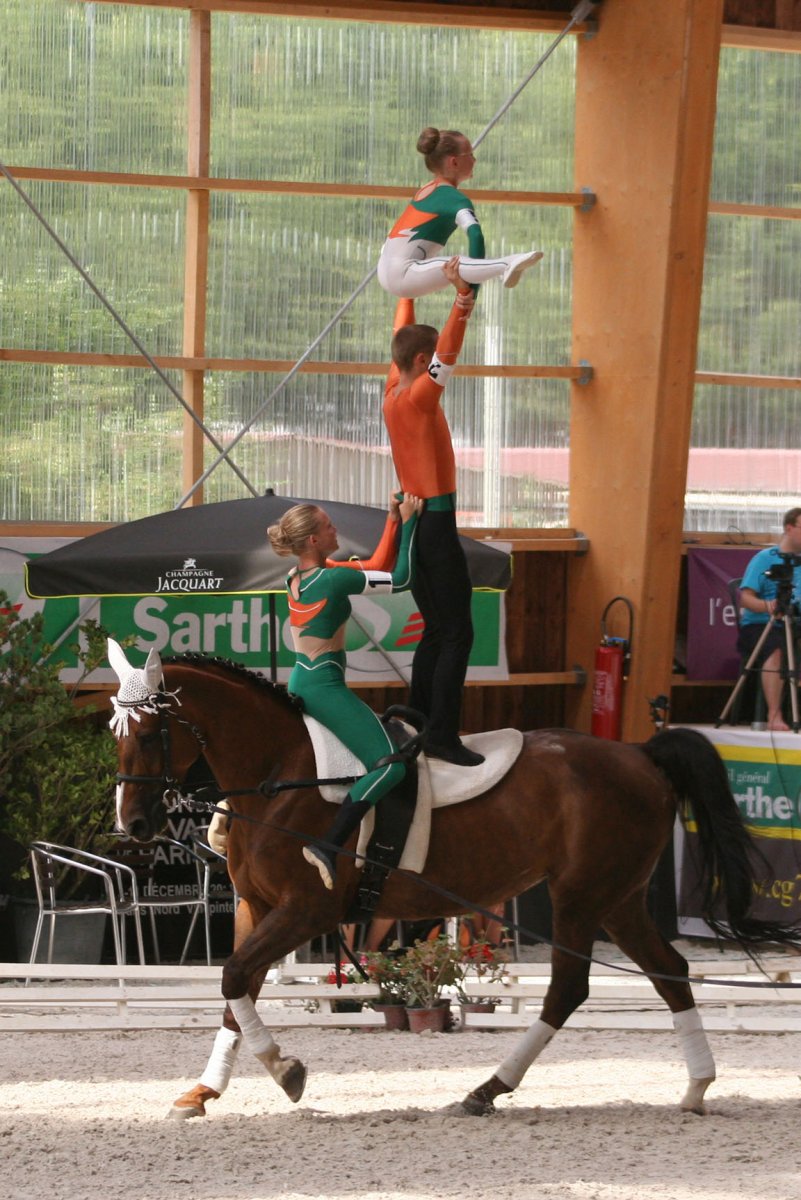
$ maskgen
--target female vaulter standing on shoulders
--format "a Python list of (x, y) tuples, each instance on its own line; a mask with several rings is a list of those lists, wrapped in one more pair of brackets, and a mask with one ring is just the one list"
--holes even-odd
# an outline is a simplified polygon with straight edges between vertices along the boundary
[[(326, 512), (313, 504), (296, 505), (266, 531), (274, 551), (282, 556), (296, 555), (299, 561), (286, 578), (291, 630), (297, 658), (287, 689), (302, 700), (306, 712), (331, 730), (366, 767), (368, 772), (354, 783), (323, 841), (342, 847), (370, 808), (401, 781), (406, 769), (402, 762), (378, 763), (395, 750), (378, 716), (349, 689), (345, 681), (345, 637), (347, 621), (351, 614), (350, 596), (373, 592), (400, 592), (411, 588), (414, 533), (422, 501), (407, 493), (400, 502), (393, 498), (381, 542), (368, 562), (335, 562), (327, 557), (338, 549), (337, 532)], [(326, 888), (333, 889), (335, 877), (335, 853), (313, 842), (305, 847), (302, 855), (318, 869)], [(396, 550), (397, 521), (402, 521), (400, 543)]]
[(441, 256), (447, 241), (457, 225), (467, 233), (470, 256), (459, 256), (459, 269), (462, 280), (472, 285), (478, 285), (491, 279), (501, 277), (505, 287), (515, 287), (523, 272), (543, 257), (541, 250), (485, 259), (484, 237), (471, 201), (459, 188), (460, 183), (472, 175), (475, 159), (470, 141), (461, 132), (428, 127), (419, 135), (417, 147), (434, 179), (419, 190), (392, 229), (382, 249), (378, 264), (378, 281), (385, 290), (398, 297), (415, 298), (440, 290), (448, 285), (441, 271), (448, 258)]

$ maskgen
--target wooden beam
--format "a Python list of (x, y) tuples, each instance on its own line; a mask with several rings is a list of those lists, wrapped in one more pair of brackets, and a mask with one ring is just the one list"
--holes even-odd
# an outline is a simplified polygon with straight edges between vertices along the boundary
[[(464, 687), (472, 689), (485, 688), (538, 687), (584, 687), (586, 680), (583, 672), (579, 667), (566, 671), (542, 672), (524, 672), (511, 674), (505, 679), (466, 679)], [(119, 684), (87, 683), (77, 689), (75, 705), (81, 708), (91, 703), (105, 704), (110, 696), (117, 693)], [(349, 687), (356, 691), (393, 690), (406, 689), (408, 685), (399, 679), (375, 681), (349, 681)], [(90, 691), (92, 696), (79, 695)]]
[[(623, 719), (623, 740), (643, 740), (651, 731), (647, 698), (670, 691), (680, 570), (683, 517), (714, 125), (722, 0), (675, 0), (659, 7), (656, 21), (652, 0), (605, 0), (597, 37), (578, 42), (575, 177), (590, 182), (600, 198), (591, 215), (577, 214), (574, 220), (574, 358), (592, 360), (596, 372), (588, 387), (572, 387), (569, 521), (589, 537), (590, 553), (571, 560), (566, 662), (591, 663), (604, 607), (614, 596), (626, 595), (635, 607), (634, 644)], [(566, 714), (569, 724), (588, 729), (592, 689), (586, 688), (577, 704), (569, 693)], [(626, 636), (628, 621), (614, 619), (607, 632)]]
[(727, 48), (740, 48), (753, 50), (797, 53), (801, 52), (801, 31), (796, 31), (772, 28), (726, 24), (722, 28), (722, 45)]
[(0, 538), (24, 537), (28, 538), (39, 537), (57, 537), (72, 538), (83, 537), (115, 527), (116, 523), (112, 522), (9, 521), (0, 521)]
[(801, 208), (736, 203), (712, 201), (709, 206), (709, 214), (735, 216), (744, 216), (754, 218), (765, 218), (783, 220), (801, 220)]
[[(209, 191), (318, 196), (322, 197), (409, 200), (410, 187), (282, 180), (265, 180), (211, 177), (207, 175), (183, 176), (22, 166), (8, 166), (8, 170), (15, 178), (75, 184), (181, 189), (203, 188)], [(471, 196), (477, 205), (492, 204), (526, 204), (544, 206), (584, 208), (592, 204), (595, 198), (588, 192), (556, 192), (471, 189)]]
[[(149, 364), (140, 355), (60, 351), (0, 347), (0, 361), (37, 363), (80, 366), (95, 366), (149, 369)], [(293, 360), (277, 360), (155, 355), (154, 360), (163, 370), (174, 369), (185, 371), (237, 371), (241, 372), (286, 373), (296, 364)], [(581, 366), (521, 365), (498, 364), (494, 365), (464, 365), (456, 367), (455, 374), (467, 377), (490, 378), (548, 378), (579, 381), (587, 378), (587, 367)], [(350, 376), (386, 376), (390, 363), (310, 362), (302, 364), (301, 373)]]
[(694, 377), (695, 382), (699, 384), (708, 384), (781, 390), (801, 390), (801, 378), (797, 377), (754, 375), (706, 371), (696, 371)]
[[(187, 192), (184, 292), (183, 354), (189, 358), (203, 357), (205, 347), (210, 191), (196, 185)], [(211, 46), (211, 15), (207, 12), (193, 10), (190, 14), (188, 64), (188, 173), (197, 179), (208, 176), (210, 161)], [(203, 472), (205, 437), (198, 423), (185, 412), (183, 419), (182, 492), (187, 493)], [(183, 397), (197, 418), (203, 423), (205, 375), (203, 368), (193, 367), (183, 369)], [(201, 486), (190, 496), (189, 505), (203, 503), (203, 490)]]
[[(512, 553), (565, 553), (582, 554), (587, 552), (587, 540), (573, 529), (506, 529), (479, 527), (466, 527), (459, 530), (461, 535), (477, 541), (503, 541), (509, 543)], [(54, 537), (77, 538), (117, 527), (117, 522), (58, 522), (0, 521), (0, 538), (25, 537)], [(720, 535), (704, 535), (716, 544)]]
[[(286, 0), (97, 0), (98, 3), (202, 11), (210, 13), (235, 13), (253, 15), (364, 21), (397, 24), (431, 25), (530, 32), (562, 32), (570, 18), (570, 5), (563, 11), (509, 8), (488, 3), (477, 5), (459, 5), (391, 0), (354, 0), (338, 3), (327, 0), (297, 0), (293, 3)], [(576, 25), (572, 32), (577, 34), (590, 31), (594, 26), (586, 22)], [(81, 0), (87, 4), (93, 0)]]

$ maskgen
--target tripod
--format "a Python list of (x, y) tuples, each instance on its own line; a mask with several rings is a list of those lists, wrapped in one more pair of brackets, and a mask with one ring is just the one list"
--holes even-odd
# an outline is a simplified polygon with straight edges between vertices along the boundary
[(756, 662), (772, 628), (784, 617), (785, 645), (785, 665), (781, 671), (784, 681), (790, 683), (790, 693), (792, 720), (791, 725), (793, 732), (799, 732), (798, 684), (796, 676), (795, 653), (791, 615), (792, 603), (790, 598), (791, 584), (787, 584), (787, 596), (783, 595), (785, 586), (782, 582), (779, 586), (776, 607), (759, 638), (740, 675), (730, 696), (715, 725), (717, 729), (724, 723)]

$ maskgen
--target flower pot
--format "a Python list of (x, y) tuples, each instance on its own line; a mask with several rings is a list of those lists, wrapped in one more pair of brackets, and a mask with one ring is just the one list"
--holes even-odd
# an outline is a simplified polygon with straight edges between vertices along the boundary
[(406, 1007), (402, 1004), (373, 1004), (374, 1011), (383, 1013), (384, 1017), (385, 1027), (390, 1030), (400, 1030), (405, 1031), (409, 1029), (409, 1022)]
[(443, 1003), (430, 1008), (406, 1008), (410, 1030), (415, 1033), (421, 1033), (426, 1031), (439, 1032), (444, 1032), (449, 1023), (450, 1015), (450, 1007), (448, 1003)]
[(494, 1012), (496, 1007), (496, 1003), (492, 1001), (467, 1001), (460, 1003), (460, 1012), (461, 1016), (460, 1025), (463, 1030), (466, 1026), (465, 1013), (485, 1013), (490, 1014)]

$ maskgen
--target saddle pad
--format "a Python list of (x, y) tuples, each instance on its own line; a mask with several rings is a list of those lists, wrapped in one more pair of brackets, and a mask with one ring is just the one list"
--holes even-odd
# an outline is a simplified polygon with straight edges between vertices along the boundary
[(467, 768), (455, 765), (433, 758), (426, 758), (430, 772), (434, 808), (443, 807), (473, 798), (495, 786), (511, 768), (522, 750), (524, 737), (521, 731), (511, 728), (461, 736), (461, 740), (466, 747), (484, 756), (485, 762), (479, 765)]
[[(430, 834), (431, 807), (442, 807), (471, 799), (494, 786), (506, 774), (518, 757), (523, 745), (523, 735), (518, 729), (507, 729), (462, 736), (462, 741), (469, 748), (484, 755), (485, 762), (475, 767), (461, 767), (421, 755), (418, 759), (418, 802), (409, 835), (399, 866), (410, 871), (421, 872), (425, 864)], [(314, 748), (318, 777), (323, 778), (364, 774), (366, 767), (327, 728), (305, 713), (304, 720)], [(361, 823), (357, 853), (363, 856), (373, 830), (374, 813), (370, 810)], [(325, 785), (319, 789), (326, 800), (342, 804), (350, 785)]]

